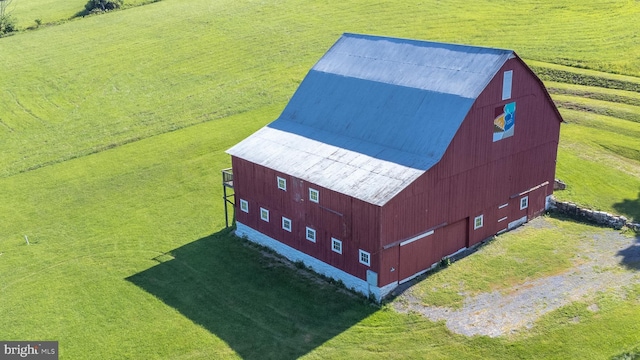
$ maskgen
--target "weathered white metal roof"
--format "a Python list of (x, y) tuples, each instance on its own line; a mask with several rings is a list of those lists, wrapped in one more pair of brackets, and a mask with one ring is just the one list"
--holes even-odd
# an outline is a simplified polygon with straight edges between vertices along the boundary
[(350, 34), (344, 34), (309, 72), (278, 119), (260, 130), (227, 151), (231, 155), (256, 163), (376, 205), (384, 204), (440, 160), (475, 100), (505, 62), (513, 55), (513, 51), (402, 39)]

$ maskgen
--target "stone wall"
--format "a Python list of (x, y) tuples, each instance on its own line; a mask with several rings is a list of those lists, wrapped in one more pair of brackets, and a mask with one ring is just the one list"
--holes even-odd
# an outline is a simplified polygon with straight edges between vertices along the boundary
[(559, 201), (552, 197), (550, 204), (550, 210), (556, 211), (578, 220), (586, 221), (600, 225), (613, 228), (619, 230), (626, 226), (628, 228), (637, 232), (640, 232), (640, 223), (634, 223), (629, 221), (626, 217), (605, 212), (583, 208), (573, 203)]

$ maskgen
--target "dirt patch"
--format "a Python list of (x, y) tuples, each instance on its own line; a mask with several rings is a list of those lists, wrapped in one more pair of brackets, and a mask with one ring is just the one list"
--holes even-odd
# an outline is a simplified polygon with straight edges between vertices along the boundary
[[(576, 301), (587, 301), (599, 292), (608, 291), (622, 293), (623, 287), (633, 284), (640, 284), (640, 239), (633, 237), (629, 237), (612, 230), (606, 230), (584, 241), (579, 252), (579, 261), (569, 270), (563, 273), (530, 281), (514, 286), (507, 293), (495, 291), (466, 297), (462, 308), (458, 309), (423, 305), (419, 299), (412, 294), (412, 288), (408, 289), (393, 302), (394, 308), (401, 313), (413, 312), (421, 314), (433, 321), (445, 321), (446, 325), (452, 332), (468, 336), (481, 335), (495, 337), (513, 334), (525, 329), (529, 329), (543, 315)], [(534, 220), (528, 224), (538, 227), (545, 227), (549, 224), (542, 218)], [(589, 311), (598, 311), (598, 306), (594, 304), (589, 307)]]

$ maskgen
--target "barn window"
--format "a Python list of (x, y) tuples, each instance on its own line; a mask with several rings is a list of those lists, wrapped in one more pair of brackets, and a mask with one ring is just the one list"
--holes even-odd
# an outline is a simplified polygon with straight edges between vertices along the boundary
[(281, 177), (277, 177), (277, 184), (279, 189), (286, 191), (286, 179)]
[(528, 196), (526, 196), (520, 199), (520, 210), (524, 210), (524, 209), (528, 208)]
[(306, 239), (315, 243), (316, 241), (316, 230), (312, 229), (313, 228), (306, 227)]
[(309, 188), (309, 200), (313, 202), (318, 203), (319, 201), (319, 191), (311, 188)]
[(287, 231), (290, 232), (292, 231), (292, 225), (291, 220), (285, 217), (282, 217), (282, 228)]
[(507, 100), (511, 98), (512, 94), (512, 83), (513, 71), (514, 70), (504, 71), (503, 78), (502, 100)]
[(359, 250), (359, 262), (367, 266), (370, 266), (370, 253), (367, 252), (362, 250)]
[(333, 251), (339, 254), (342, 254), (342, 241), (339, 240), (334, 238), (331, 238), (332, 242), (332, 251)]
[(243, 212), (247, 213), (249, 212), (249, 208), (248, 201), (244, 200), (245, 199), (240, 199), (240, 208)]
[(478, 229), (483, 227), (483, 215), (481, 215), (476, 217), (475, 216), (474, 223), (474, 230)]
[(260, 208), (260, 216), (261, 220), (268, 222), (269, 222), (269, 210), (262, 208)]

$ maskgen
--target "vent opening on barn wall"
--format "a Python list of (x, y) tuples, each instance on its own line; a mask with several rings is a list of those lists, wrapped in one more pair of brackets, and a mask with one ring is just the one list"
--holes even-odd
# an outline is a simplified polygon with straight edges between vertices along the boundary
[(222, 175), (223, 195), (225, 215), (225, 221), (226, 227), (229, 227), (229, 213), (228, 206), (230, 203), (232, 210), (232, 219), (235, 219), (235, 196), (233, 182), (233, 173), (231, 168), (227, 168), (222, 170)]

